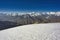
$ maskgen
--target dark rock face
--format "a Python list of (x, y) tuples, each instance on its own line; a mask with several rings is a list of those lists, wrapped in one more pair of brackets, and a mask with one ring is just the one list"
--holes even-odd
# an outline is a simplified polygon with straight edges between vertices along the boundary
[(6, 21), (0, 21), (0, 30), (6, 29), (18, 26), (17, 23)]

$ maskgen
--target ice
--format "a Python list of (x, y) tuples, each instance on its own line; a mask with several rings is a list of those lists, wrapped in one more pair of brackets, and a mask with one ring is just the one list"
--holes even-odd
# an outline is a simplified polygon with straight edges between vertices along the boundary
[(1, 31), (0, 32), (0, 40), (60, 40), (60, 23), (47, 23), (45, 24), (34, 24), (28, 25), (20, 26), (13, 28), (8, 29)]

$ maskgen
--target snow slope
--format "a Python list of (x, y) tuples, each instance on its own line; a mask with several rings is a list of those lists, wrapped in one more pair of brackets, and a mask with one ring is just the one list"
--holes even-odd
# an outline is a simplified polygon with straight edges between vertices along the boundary
[(60, 23), (48, 23), (46, 24), (38, 24), (26, 25), (13, 28), (1, 31), (0, 32), (0, 40), (60, 40)]

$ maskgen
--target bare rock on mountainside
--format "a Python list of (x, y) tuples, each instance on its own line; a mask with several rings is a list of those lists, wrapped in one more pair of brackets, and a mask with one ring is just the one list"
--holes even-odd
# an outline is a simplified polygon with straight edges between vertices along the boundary
[(9, 21), (0, 21), (0, 30), (6, 29), (18, 26), (17, 23)]
[(48, 23), (44, 24), (36, 24), (28, 25), (20, 26), (13, 28), (1, 31), (0, 32), (0, 40), (60, 40), (60, 23)]

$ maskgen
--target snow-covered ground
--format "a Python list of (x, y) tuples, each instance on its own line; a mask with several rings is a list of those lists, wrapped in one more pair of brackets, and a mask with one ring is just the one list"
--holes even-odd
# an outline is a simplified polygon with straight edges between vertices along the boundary
[(45, 24), (38, 24), (26, 25), (13, 28), (8, 29), (1, 31), (0, 32), (0, 40), (60, 40), (60, 23), (49, 23)]

